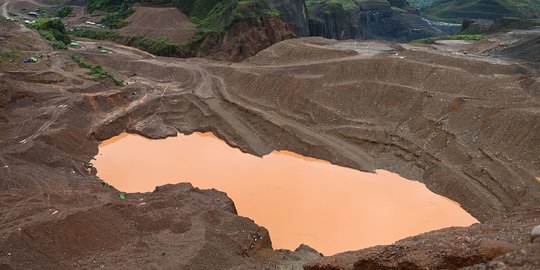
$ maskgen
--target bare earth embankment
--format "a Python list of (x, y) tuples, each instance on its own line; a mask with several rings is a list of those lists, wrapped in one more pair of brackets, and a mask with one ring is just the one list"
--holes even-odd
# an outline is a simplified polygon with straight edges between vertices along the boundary
[(176, 41), (181, 44), (187, 41), (195, 33), (196, 27), (189, 19), (187, 16), (174, 7), (159, 7), (139, 5), (135, 5), (133, 8), (135, 12), (131, 16), (126, 19), (127, 26), (118, 30), (122, 35), (129, 36), (166, 37)]
[[(497, 260), (511, 265), (513, 256), (533, 268), (538, 254), (538, 242), (528, 244), (530, 228), (540, 223), (540, 184), (536, 179), (540, 174), (540, 111), (538, 71), (531, 66), (513, 60), (482, 55), (482, 51), (467, 54), (439, 51), (431, 48), (372, 42), (338, 42), (319, 39), (299, 39), (282, 42), (241, 63), (234, 64), (197, 59), (177, 59), (154, 57), (138, 50), (104, 42), (81, 42), (84, 48), (68, 51), (51, 51), (36, 35), (25, 34), (30, 40), (21, 40), (23, 29), (1, 20), (0, 48), (18, 47), (23, 55), (12, 62), (1, 62), (0, 68), (0, 268), (5, 269), (143, 268), (212, 269), (299, 269), (310, 260), (307, 269), (378, 269), (416, 269), (445, 266), (456, 268)], [(268, 232), (246, 218), (237, 216), (233, 202), (216, 190), (197, 190), (186, 184), (163, 187), (158, 193), (128, 194), (127, 200), (120, 200), (116, 190), (103, 185), (93, 172), (88, 174), (83, 167), (97, 152), (99, 142), (125, 131), (158, 138), (199, 131), (211, 131), (232, 146), (258, 156), (283, 149), (365, 171), (385, 169), (425, 183), (429, 189), (456, 201), (483, 223), (469, 228), (451, 228), (411, 238), (392, 246), (371, 249), (312, 262), (320, 256), (306, 246), (295, 252), (272, 250)], [(129, 85), (119, 89), (109, 80), (92, 81), (69, 57), (69, 53), (77, 53), (125, 80)], [(40, 63), (24, 65), (22, 59), (38, 51), (48, 54)], [(107, 48), (112, 54), (99, 53), (98, 45)]]

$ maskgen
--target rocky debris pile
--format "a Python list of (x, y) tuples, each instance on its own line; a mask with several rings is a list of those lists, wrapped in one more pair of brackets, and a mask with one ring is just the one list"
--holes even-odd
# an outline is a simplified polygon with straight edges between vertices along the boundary
[[(504, 269), (499, 267), (524, 267), (522, 269), (535, 269), (540, 263), (537, 259), (540, 251), (540, 240), (531, 241), (531, 228), (540, 222), (540, 209), (532, 207), (528, 209), (522, 209), (504, 217), (495, 219), (481, 224), (476, 224), (466, 228), (459, 228), (455, 227), (427, 233), (401, 240), (392, 245), (375, 247), (362, 250), (339, 254), (308, 263), (303, 269), (307, 270), (335, 270), (386, 269), (482, 269)], [(533, 230), (533, 234), (538, 233)]]

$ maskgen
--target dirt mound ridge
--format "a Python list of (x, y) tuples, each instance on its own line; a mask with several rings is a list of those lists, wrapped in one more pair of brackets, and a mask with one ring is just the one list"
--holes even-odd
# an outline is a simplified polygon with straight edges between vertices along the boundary
[(311, 38), (293, 39), (278, 43), (260, 52), (256, 55), (246, 60), (246, 62), (254, 64), (269, 65), (308, 62), (314, 59), (323, 60), (346, 57), (352, 55), (356, 55), (356, 52), (349, 50), (338, 50), (327, 47), (333, 45), (338, 43), (337, 41), (324, 39), (324, 38), (315, 37)]
[(129, 25), (117, 31), (120, 33), (127, 36), (140, 36), (157, 37), (164, 36), (181, 43), (186, 41), (195, 34), (196, 27), (189, 19), (189, 18), (175, 7), (154, 7), (148, 6), (136, 5), (132, 8), (136, 11), (131, 16), (126, 19)]

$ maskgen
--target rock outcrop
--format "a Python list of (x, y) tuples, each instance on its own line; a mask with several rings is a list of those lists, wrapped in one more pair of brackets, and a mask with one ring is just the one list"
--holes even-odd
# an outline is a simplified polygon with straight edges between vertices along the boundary
[[(444, 28), (438, 28), (433, 24), (417, 15), (413, 10), (409, 9), (409, 12), (400, 8), (394, 7), (387, 1), (362, 1), (357, 3), (356, 7), (345, 7), (341, 5), (333, 5), (326, 2), (315, 2), (309, 6), (309, 21), (310, 35), (342, 40), (349, 39), (365, 40), (368, 39), (378, 39), (398, 41), (407, 41), (415, 39), (441, 35), (457, 31), (455, 28), (448, 29)], [(406, 8), (408, 8), (398, 1), (399, 4)]]
[(310, 33), (307, 18), (308, 17), (307, 8), (304, 0), (269, 0), (268, 2), (270, 7), (277, 9), (279, 11), (283, 21), (293, 26), (297, 36), (309, 36)]
[(460, 32), (468, 34), (483, 34), (489, 32), (494, 23), (494, 21), (483, 19), (465, 19), (462, 24), (462, 27)]
[(292, 26), (284, 22), (278, 17), (265, 17), (261, 16), (255, 21), (241, 21), (231, 26), (227, 32), (223, 35), (210, 35), (204, 39), (197, 49), (197, 57), (207, 57), (218, 60), (239, 61), (252, 56), (264, 49), (274, 44), (284, 40), (296, 37)]
[[(466, 228), (448, 228), (401, 240), (391, 245), (374, 247), (358, 251), (347, 252), (324, 258), (311, 262), (304, 266), (304, 270), (368, 270), (391, 269), (409, 270), (432, 269), (459, 269), (463, 268), (472, 270), (489, 269), (536, 269), (539, 264), (536, 259), (539, 252), (540, 240), (530, 244), (530, 229), (540, 222), (540, 208), (517, 211), (510, 215), (481, 224), (476, 224)], [(498, 265), (501, 267), (485, 267)], [(516, 257), (522, 260), (510, 259)], [(512, 268), (511, 266), (518, 267), (524, 268)]]

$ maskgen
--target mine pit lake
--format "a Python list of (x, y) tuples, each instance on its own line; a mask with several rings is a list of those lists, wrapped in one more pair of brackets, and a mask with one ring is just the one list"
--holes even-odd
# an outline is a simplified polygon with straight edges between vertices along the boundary
[(468, 226), (478, 221), (453, 201), (430, 191), (420, 182), (409, 180), (388, 171), (378, 170), (372, 174), (331, 164), (326, 161), (306, 157), (286, 151), (275, 151), (261, 158), (241, 152), (209, 133), (195, 133), (161, 140), (151, 140), (137, 135), (123, 134), (101, 143), (95, 163), (99, 177), (119, 190), (126, 192), (150, 192), (160, 185), (189, 182), (194, 186), (203, 189), (213, 188), (227, 193), (235, 203), (239, 215), (247, 217), (269, 230), (274, 248), (294, 249), (304, 243), (327, 255), (384, 244), (390, 244), (400, 239), (425, 232), (452, 226)]

